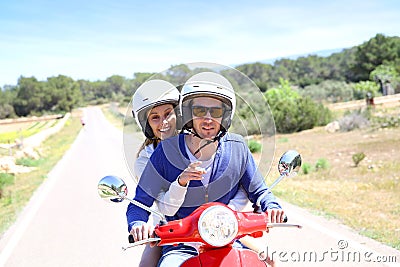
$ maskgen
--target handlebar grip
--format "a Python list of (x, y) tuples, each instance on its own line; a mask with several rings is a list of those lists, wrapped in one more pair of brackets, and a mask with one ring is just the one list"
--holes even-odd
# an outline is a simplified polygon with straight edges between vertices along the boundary
[(133, 235), (130, 234), (128, 237), (129, 244), (130, 243), (135, 243), (133, 236)]

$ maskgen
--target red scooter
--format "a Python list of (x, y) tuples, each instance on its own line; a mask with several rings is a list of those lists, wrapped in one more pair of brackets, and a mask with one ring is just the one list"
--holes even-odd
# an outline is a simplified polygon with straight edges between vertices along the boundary
[[(198, 256), (190, 258), (180, 266), (250, 266), (254, 267), (259, 266), (266, 266), (264, 259), (253, 250), (240, 248), (233, 246), (234, 241), (246, 236), (257, 238), (262, 236), (264, 232), (268, 232), (270, 228), (277, 227), (294, 227), (301, 228), (300, 225), (281, 223), (269, 223), (267, 212), (256, 211), (252, 212), (236, 212), (224, 204), (215, 202), (205, 204), (196, 209), (192, 214), (185, 218), (169, 222), (165, 222), (165, 217), (161, 214), (136, 201), (127, 198), (127, 188), (123, 180), (114, 176), (106, 176), (99, 181), (98, 190), (100, 196), (105, 199), (114, 202), (119, 202), (127, 200), (136, 205), (160, 216), (162, 222), (154, 228), (156, 237), (136, 242), (134, 242), (131, 235), (129, 239), (131, 244), (123, 250), (150, 242), (154, 242), (157, 246), (169, 245), (173, 245), (181, 243), (195, 243), (199, 252)], [(284, 178), (296, 174), (301, 165), (301, 157), (296, 151), (290, 150), (281, 157), (278, 168), (281, 176), (268, 188), (271, 189), (280, 181)]]

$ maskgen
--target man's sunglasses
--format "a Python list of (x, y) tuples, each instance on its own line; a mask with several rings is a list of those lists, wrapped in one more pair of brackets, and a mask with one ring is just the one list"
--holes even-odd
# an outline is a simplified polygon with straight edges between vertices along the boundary
[(223, 116), (224, 110), (222, 107), (212, 107), (196, 106), (192, 106), (192, 112), (194, 116), (198, 117), (202, 117), (206, 116), (206, 115), (209, 111), (211, 116), (213, 118), (220, 118)]

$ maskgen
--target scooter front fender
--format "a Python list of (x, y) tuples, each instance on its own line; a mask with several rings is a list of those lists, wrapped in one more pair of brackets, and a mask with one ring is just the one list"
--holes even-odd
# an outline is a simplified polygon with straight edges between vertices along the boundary
[(261, 266), (264, 267), (267, 265), (259, 259), (257, 254), (253, 250), (238, 248), (226, 247), (224, 248), (218, 248), (201, 253), (198, 256), (190, 258), (181, 265), (183, 267), (207, 267), (222, 267), (245, 266), (257, 267)]

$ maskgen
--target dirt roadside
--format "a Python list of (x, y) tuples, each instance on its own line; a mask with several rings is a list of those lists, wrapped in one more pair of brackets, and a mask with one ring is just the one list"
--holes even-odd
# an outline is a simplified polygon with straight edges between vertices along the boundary
[[(0, 144), (2, 148), (9, 150), (11, 155), (0, 157), (0, 171), (4, 171), (10, 173), (23, 173), (31, 171), (32, 169), (31, 167), (27, 167), (20, 165), (15, 164), (16, 159), (23, 157), (29, 157), (35, 159), (40, 159), (40, 144), (50, 136), (56, 133), (61, 130), (64, 126), (72, 114), (68, 113), (59, 120), (57, 124), (52, 127), (43, 130), (36, 134), (26, 138), (19, 144)], [(58, 116), (52, 116), (51, 119), (58, 118)]]

